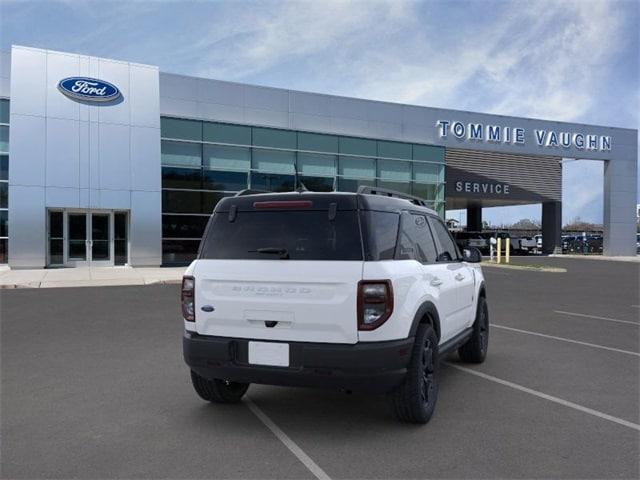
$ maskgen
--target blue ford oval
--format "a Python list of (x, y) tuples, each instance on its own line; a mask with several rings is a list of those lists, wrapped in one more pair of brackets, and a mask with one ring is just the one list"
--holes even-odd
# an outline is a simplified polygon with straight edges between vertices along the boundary
[(114, 85), (108, 82), (94, 78), (84, 77), (69, 77), (61, 80), (58, 84), (58, 89), (65, 95), (71, 98), (95, 102), (107, 102), (117, 99), (121, 94), (120, 90)]

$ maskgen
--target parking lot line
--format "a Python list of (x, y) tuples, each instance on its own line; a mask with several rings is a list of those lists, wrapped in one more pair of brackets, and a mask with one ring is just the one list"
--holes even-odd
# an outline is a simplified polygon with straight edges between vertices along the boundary
[(459, 370), (511, 388), (521, 391), (558, 404), (613, 422), (635, 430), (640, 431), (640, 425), (587, 407), (553, 396), (534, 390), (512, 382), (505, 380), (480, 372), (476, 370), (464, 367), (448, 362), (446, 362), (447, 365)]
[(245, 398), (245, 402), (249, 408), (254, 414), (298, 459), (315, 477), (321, 480), (331, 480), (331, 478), (284, 432), (247, 396)]
[(603, 320), (608, 321), (622, 323), (630, 324), (638, 326), (640, 325), (640, 323), (632, 321), (616, 319), (608, 317), (597, 316), (573, 312), (563, 311), (554, 310), (554, 314), (555, 313), (572, 316)]
[(640, 357), (640, 353), (636, 352), (619, 349), (586, 342), (579, 341), (562, 337), (550, 335), (524, 330), (519, 329), (491, 323), (491, 327), (526, 334), (562, 341), (591, 347), (601, 349), (612, 351), (616, 352)]

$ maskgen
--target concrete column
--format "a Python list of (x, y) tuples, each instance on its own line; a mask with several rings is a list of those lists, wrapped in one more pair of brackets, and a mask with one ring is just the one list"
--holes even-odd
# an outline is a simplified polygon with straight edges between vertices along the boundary
[(482, 207), (478, 205), (471, 205), (467, 207), (467, 231), (482, 231)]
[(629, 148), (631, 155), (627, 158), (617, 158), (605, 162), (604, 171), (604, 210), (603, 214), (604, 226), (603, 251), (604, 255), (619, 256), (636, 256), (636, 217), (637, 189), (637, 143)]
[(562, 206), (561, 202), (555, 201), (545, 202), (542, 205), (542, 238), (543, 242), (542, 249), (544, 254), (561, 253), (561, 240), (562, 218)]

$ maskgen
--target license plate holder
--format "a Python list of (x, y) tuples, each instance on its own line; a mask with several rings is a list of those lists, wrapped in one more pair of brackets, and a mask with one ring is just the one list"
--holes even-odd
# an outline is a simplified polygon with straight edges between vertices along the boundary
[(258, 365), (284, 367), (289, 367), (290, 363), (289, 348), (289, 343), (273, 342), (248, 341), (248, 363), (254, 365)]

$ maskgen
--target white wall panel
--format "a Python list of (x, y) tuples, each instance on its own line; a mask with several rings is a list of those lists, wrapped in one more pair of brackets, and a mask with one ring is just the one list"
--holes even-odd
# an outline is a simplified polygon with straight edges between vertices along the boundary
[(10, 265), (25, 268), (41, 268), (45, 266), (46, 246), (45, 197), (45, 188), (40, 186), (27, 186), (11, 185), (9, 192), (9, 222), (10, 226), (9, 259)]
[(126, 190), (130, 190), (130, 127), (125, 125), (121, 125), (105, 123), (99, 124), (99, 164), (100, 188), (105, 189)]
[(244, 107), (239, 106), (201, 102), (197, 104), (197, 111), (196, 118), (209, 118), (213, 117), (222, 122), (237, 123), (244, 123)]
[(128, 190), (110, 190), (102, 189), (100, 192), (100, 196), (97, 208), (106, 209), (122, 209), (127, 210), (131, 208), (131, 192)]
[(14, 47), (11, 56), (12, 65), (11, 69), (12, 73), (11, 80), (11, 109), (13, 113), (29, 115), (35, 115), (44, 116), (46, 111), (46, 88), (47, 84), (46, 71), (46, 52), (39, 50), (21, 47)]
[(46, 123), (46, 145), (45, 186), (73, 187), (78, 188), (79, 184), (79, 153), (80, 149), (79, 138), (79, 121), (51, 118), (47, 118)]
[(251, 108), (245, 108), (244, 113), (245, 123), (257, 125), (261, 125), (282, 128), (289, 128), (289, 114), (285, 111), (268, 110)]
[(10, 120), (10, 157), (9, 180), (11, 186), (18, 185), (45, 186), (46, 130), (44, 117), (12, 114)]
[(80, 75), (78, 56), (76, 56), (54, 52), (47, 53), (47, 83), (46, 106), (47, 116), (51, 117), (75, 120), (79, 120), (80, 110), (80, 103), (67, 97), (60, 92), (58, 88), (59, 81), (65, 78)]
[(45, 201), (47, 207), (72, 208), (80, 208), (79, 195), (79, 189), (75, 188), (47, 187), (45, 190)]
[(130, 96), (129, 100), (131, 112), (131, 125), (160, 128), (160, 119), (158, 114), (159, 108), (159, 86), (157, 69), (141, 66), (132, 66), (130, 70)]
[(280, 112), (289, 112), (289, 98), (288, 91), (286, 90), (265, 87), (249, 86), (245, 86), (244, 98), (245, 102), (245, 107), (255, 109), (272, 110)]
[[(244, 106), (244, 85), (228, 82), (205, 79), (197, 79), (197, 95), (195, 98), (191, 95), (191, 99), (214, 104)], [(165, 74), (160, 74), (163, 79)], [(191, 83), (184, 86), (190, 87)]]
[(111, 83), (117, 86), (121, 92), (122, 98), (113, 104), (105, 105), (97, 105), (93, 108), (97, 109), (99, 113), (99, 121), (102, 123), (115, 123), (125, 125), (129, 125), (131, 121), (130, 109), (131, 107), (130, 91), (129, 87), (130, 79), (130, 69), (128, 63), (99, 59), (99, 74), (97, 78)]
[(161, 164), (159, 160), (161, 155), (160, 148), (160, 133), (159, 128), (131, 127), (130, 131), (131, 135), (131, 188), (135, 190), (160, 191), (161, 187)]
[(159, 265), (161, 262), (161, 192), (153, 192), (131, 191), (131, 200), (130, 243), (136, 247), (131, 249), (130, 259), (133, 265)]

